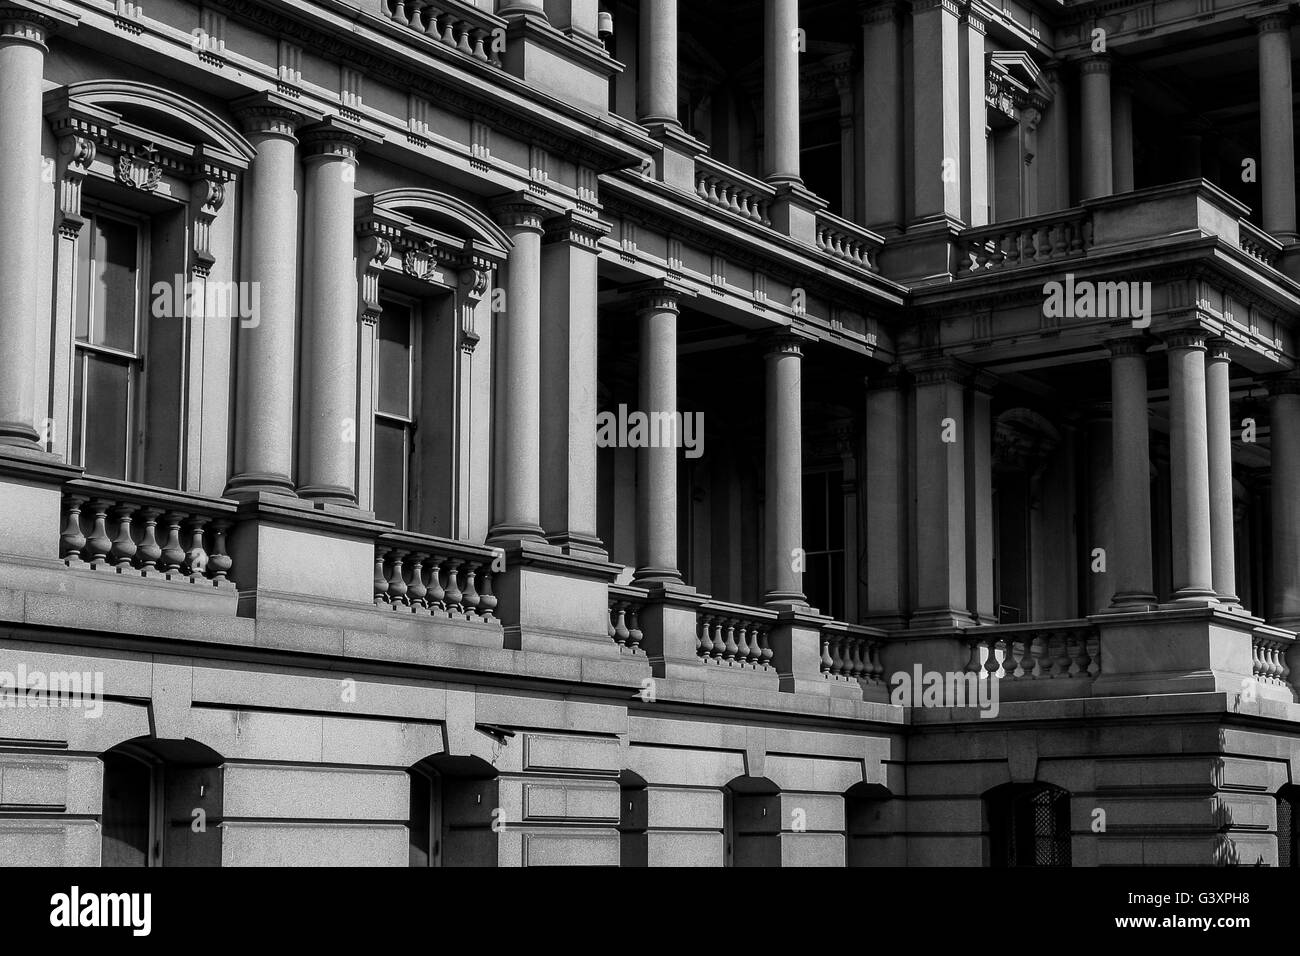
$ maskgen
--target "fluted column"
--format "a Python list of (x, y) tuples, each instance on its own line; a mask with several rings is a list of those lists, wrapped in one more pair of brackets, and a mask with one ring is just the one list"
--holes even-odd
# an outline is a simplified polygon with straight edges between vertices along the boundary
[[(637, 527), (636, 543), (637, 565), (633, 579), (635, 583), (679, 582), (677, 527), (677, 448), (671, 444), (644, 442), (637, 449), (636, 511)], [(660, 286), (646, 289), (641, 293), (637, 311), (640, 337), (639, 360), (639, 410), (648, 416), (677, 414), (677, 324), (680, 292), (672, 288)]]
[(1270, 419), (1272, 554), (1272, 603), (1270, 623), (1293, 629), (1300, 629), (1300, 379), (1288, 377), (1270, 381)]
[(38, 308), (40, 284), (50, 277), (39, 267), (41, 246), (33, 232), (40, 220), (42, 153), (42, 84), (47, 35), (55, 22), (31, 11), (0, 7), (0, 293), (0, 443), (34, 451), (40, 448), (35, 422), (35, 374), (38, 337), (49, 328)]
[(925, 54), (912, 56), (913, 158), (912, 183), (913, 197), (912, 222), (961, 220), (963, 205), (963, 179), (969, 171), (959, 167), (962, 154), (961, 78), (957, 65), (960, 61), (959, 9), (955, 0), (912, 0), (912, 48)]
[(802, 588), (802, 572), (794, 559), (803, 545), (802, 536), (801, 341), (796, 335), (781, 334), (774, 337), (765, 353), (766, 385), (765, 451), (764, 602), (769, 605), (807, 604)]
[(356, 324), (357, 281), (353, 203), (356, 164), (362, 137), (331, 125), (304, 131), (302, 138), (305, 154), (304, 303), (302, 332), (301, 439), (299, 496), (347, 504), (356, 504), (358, 335)]
[(639, 16), (639, 44), (637, 54), (641, 74), (638, 89), (638, 116), (641, 123), (678, 125), (678, 55), (677, 0), (641, 0)]
[(540, 520), (540, 299), (541, 241), (545, 209), (523, 200), (505, 203), (496, 208), (497, 219), (513, 242), (506, 269), (505, 312), (497, 324), (495, 388), (494, 521), (488, 541), (544, 540)]
[(764, 40), (765, 44), (764, 95), (764, 124), (763, 135), (765, 155), (764, 174), (769, 183), (801, 183), (800, 162), (799, 60), (801, 43), (798, 32), (798, 0), (764, 0)]
[(295, 132), (306, 118), (287, 100), (269, 93), (234, 104), (256, 153), (245, 180), (243, 209), (247, 221), (242, 274), (258, 291), (259, 314), (256, 322), (241, 323), (239, 328), (234, 471), (226, 492), (235, 497), (267, 492), (295, 495), (292, 477), (294, 438), (294, 392), (296, 359), (299, 214), (297, 143)]
[(1087, 58), (1080, 63), (1081, 108), (1082, 198), (1087, 199), (1109, 196), (1113, 191), (1113, 147), (1112, 143), (1111, 62), (1109, 56), (1102, 54)]
[(1152, 607), (1156, 602), (1152, 581), (1150, 473), (1146, 343), (1140, 338), (1128, 338), (1107, 343), (1111, 353), (1112, 430), (1112, 498), (1114, 510), (1113, 548), (1108, 554), (1108, 568), (1113, 570), (1114, 591), (1110, 605), (1115, 608)]
[(1231, 357), (1227, 340), (1215, 338), (1207, 342), (1206, 367), (1206, 403), (1213, 588), (1222, 604), (1237, 604), (1235, 564), (1233, 473), (1232, 468), (1232, 427), (1230, 401)]
[(1174, 600), (1201, 601), (1214, 598), (1211, 539), (1209, 467), (1206, 403), (1205, 333), (1200, 328), (1173, 332), (1167, 336), (1170, 406), (1171, 522), (1173, 534), (1172, 561)]
[(1294, 142), (1290, 31), (1291, 17), (1285, 11), (1261, 17), (1257, 22), (1259, 55), (1261, 156), (1259, 173), (1262, 193), (1262, 221), (1264, 229), (1283, 241), (1294, 241), (1297, 236)]

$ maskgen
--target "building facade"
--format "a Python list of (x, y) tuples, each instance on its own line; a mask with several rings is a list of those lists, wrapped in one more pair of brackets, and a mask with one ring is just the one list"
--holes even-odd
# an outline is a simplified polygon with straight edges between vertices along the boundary
[(1292, 680), (1300, 618), (1300, 274), (1291, 75), (1295, 4), (1273, 0), (738, 0), (720, 5), (654, 0), (13, 0), (0, 9), (0, 862), (88, 865), (1293, 865), (1300, 712)]

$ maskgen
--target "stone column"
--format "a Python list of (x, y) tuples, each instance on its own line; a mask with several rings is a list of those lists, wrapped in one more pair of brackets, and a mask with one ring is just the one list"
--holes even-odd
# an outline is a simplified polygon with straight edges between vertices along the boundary
[[(985, 43), (987, 24), (973, 3), (963, 10), (962, 37), (965, 95), (967, 109), (963, 170), (966, 177), (967, 192), (963, 206), (963, 218), (969, 227), (988, 225), (989, 218), (988, 158)], [(1016, 164), (1021, 165), (1019, 155)]]
[(963, 370), (947, 361), (915, 369), (915, 499), (916, 533), (914, 544), (916, 609), (910, 623), (915, 627), (967, 625), (974, 622), (968, 608), (966, 482), (966, 443), (975, 439), (968, 431)]
[(1280, 11), (1260, 18), (1257, 22), (1259, 54), (1261, 155), (1259, 172), (1262, 192), (1262, 220), (1264, 229), (1286, 243), (1297, 239), (1296, 200), (1290, 29), (1291, 17), (1286, 11)]
[(962, 182), (969, 171), (959, 168), (962, 155), (961, 78), (954, 65), (960, 61), (958, 7), (955, 0), (912, 0), (912, 48), (925, 54), (913, 56), (913, 167), (912, 184), (914, 200), (913, 223), (962, 219)]
[(353, 203), (357, 156), (364, 139), (343, 121), (334, 120), (303, 132), (305, 187), (302, 344), (301, 352), (299, 496), (341, 504), (356, 504), (358, 392), (357, 266)]
[[(1089, 506), (1088, 537), (1083, 540), (1081, 549), (1087, 572), (1086, 613), (1094, 613), (1109, 607), (1114, 593), (1113, 583), (1115, 571), (1111, 564), (1116, 550), (1114, 546), (1115, 524), (1112, 423), (1109, 403), (1103, 403), (1090, 412), (1087, 424), (1088, 496)], [(1104, 565), (1099, 565), (1094, 551), (1101, 550), (1106, 559)]]
[[(637, 521), (635, 583), (679, 582), (677, 532), (678, 504), (677, 447), (666, 443), (653, 444), (648, 441), (637, 448), (636, 512)], [(640, 334), (639, 363), (639, 410), (648, 416), (677, 415), (677, 320), (680, 310), (678, 289), (656, 284), (641, 291), (637, 311)]]
[(1206, 403), (1213, 588), (1222, 604), (1238, 604), (1235, 573), (1234, 511), (1232, 457), (1232, 428), (1230, 398), (1231, 357), (1227, 340), (1215, 338), (1207, 342), (1206, 367)]
[(542, 380), (548, 383), (541, 393), (542, 526), (548, 531), (548, 540), (570, 550), (606, 555), (597, 533), (596, 477), (597, 355), (597, 242), (609, 230), (604, 224), (569, 213), (548, 222), (542, 250)]
[(1156, 603), (1152, 581), (1150, 474), (1146, 342), (1140, 338), (1126, 338), (1106, 343), (1111, 353), (1112, 461), (1114, 521), (1113, 548), (1107, 553), (1108, 569), (1113, 572), (1114, 591), (1111, 602), (1113, 608), (1128, 610), (1154, 607)]
[(1039, 193), (1039, 204), (1035, 214), (1042, 214), (1070, 208), (1070, 181), (1069, 104), (1059, 61), (1050, 61), (1044, 66), (1043, 77), (1054, 93), (1050, 104), (1046, 104), (1038, 138), (1041, 150), (1034, 164), (1037, 170)]
[(48, 315), (42, 316), (38, 307), (40, 284), (50, 279), (39, 266), (41, 246), (34, 233), (40, 220), (42, 169), (42, 86), (46, 39), (55, 21), (34, 12), (9, 7), (0, 9), (0, 291), (0, 410), (0, 443), (33, 452), (41, 449), (36, 428), (35, 368), (38, 336), (49, 336)]
[(244, 183), (245, 233), (242, 274), (258, 291), (259, 313), (253, 322), (241, 322), (238, 334), (238, 363), (234, 469), (225, 494), (236, 498), (266, 492), (294, 495), (293, 472), (295, 370), (296, 366), (299, 216), (298, 173), (296, 129), (307, 119), (291, 101), (274, 94), (259, 94), (234, 104), (256, 153)]
[(494, 450), (494, 521), (488, 541), (495, 544), (519, 540), (544, 542), (540, 519), (540, 265), (544, 209), (521, 196), (496, 208), (497, 217), (512, 243), (506, 270), (505, 308), (496, 325), (495, 415)]
[(864, 487), (861, 495), (866, 552), (865, 585), (865, 620), (879, 626), (895, 626), (903, 623), (907, 592), (905, 571), (908, 562), (904, 547), (908, 513), (903, 480), (906, 468), (904, 431), (906, 418), (904, 398), (896, 374), (884, 374), (868, 380), (865, 407)]
[(802, 572), (796, 569), (795, 557), (803, 546), (802, 534), (801, 339), (791, 334), (778, 334), (771, 341), (765, 353), (766, 374), (764, 553), (764, 603), (768, 605), (807, 605), (802, 590)]
[(904, 223), (903, 203), (904, 193), (902, 166), (902, 59), (900, 51), (899, 5), (894, 0), (867, 6), (863, 9), (863, 153), (858, 162), (862, 165), (863, 217), (861, 221), (876, 231), (898, 232)]
[(641, 0), (639, 16), (639, 40), (638, 57), (641, 69), (638, 97), (638, 118), (642, 124), (665, 124), (678, 127), (678, 31), (677, 24), (678, 0)]
[(1114, 87), (1112, 99), (1112, 142), (1113, 150), (1112, 173), (1112, 187), (1115, 194), (1129, 192), (1134, 189), (1134, 164), (1132, 110), (1132, 93), (1127, 84), (1121, 82)]
[(800, 167), (799, 57), (803, 44), (798, 29), (798, 0), (764, 0), (764, 83), (764, 120), (765, 178), (772, 183), (801, 183)]
[(992, 480), (992, 392), (996, 384), (996, 377), (982, 371), (976, 375), (968, 392), (966, 429), (970, 440), (963, 442), (966, 454), (967, 559), (968, 573), (967, 608), (978, 623), (997, 623), (993, 574), (994, 552), (994, 526)]
[(1300, 630), (1300, 378), (1288, 376), (1270, 381), (1271, 502), (1272, 536), (1272, 603), (1270, 624)]
[(1113, 192), (1112, 108), (1110, 76), (1111, 64), (1109, 56), (1102, 54), (1087, 58), (1080, 63), (1082, 192), (1083, 200), (1110, 196)]
[(1214, 598), (1211, 538), (1209, 464), (1206, 404), (1205, 332), (1199, 329), (1177, 331), (1165, 336), (1168, 358), (1170, 401), (1171, 517), (1173, 535), (1172, 560), (1172, 582), (1175, 601), (1203, 601)]

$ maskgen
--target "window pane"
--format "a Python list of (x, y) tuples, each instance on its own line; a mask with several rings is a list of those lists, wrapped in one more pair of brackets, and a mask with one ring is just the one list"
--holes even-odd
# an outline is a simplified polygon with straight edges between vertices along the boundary
[(135, 352), (135, 328), (138, 306), (137, 285), (137, 251), (138, 231), (135, 225), (97, 217), (95, 230), (94, 301), (95, 342), (126, 351)]
[(376, 516), (382, 520), (394, 522), (400, 529), (406, 527), (406, 499), (405, 490), (407, 461), (405, 428), (391, 423), (377, 420), (375, 431), (374, 456), (374, 504)]
[(109, 360), (90, 354), (84, 354), (86, 388), (82, 426), (85, 432), (85, 457), (82, 463), (89, 473), (99, 476), (126, 479), (128, 454), (127, 440), (129, 400), (128, 393), (130, 370), (126, 364)]
[(409, 308), (396, 303), (384, 302), (379, 324), (379, 366), (378, 409), (383, 412), (410, 418), (410, 366), (411, 344), (410, 338), (411, 312)]
[(102, 819), (102, 866), (121, 866), (142, 867), (147, 866), (152, 794), (152, 771), (145, 763), (121, 754), (107, 754), (102, 757), (104, 765)]

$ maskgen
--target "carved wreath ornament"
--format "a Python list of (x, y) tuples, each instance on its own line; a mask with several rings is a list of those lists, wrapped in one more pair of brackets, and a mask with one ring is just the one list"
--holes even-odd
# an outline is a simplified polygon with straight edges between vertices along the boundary
[(161, 180), (162, 170), (157, 151), (150, 145), (134, 155), (124, 152), (119, 155), (117, 163), (117, 177), (118, 181), (134, 189), (146, 192), (155, 191)]

